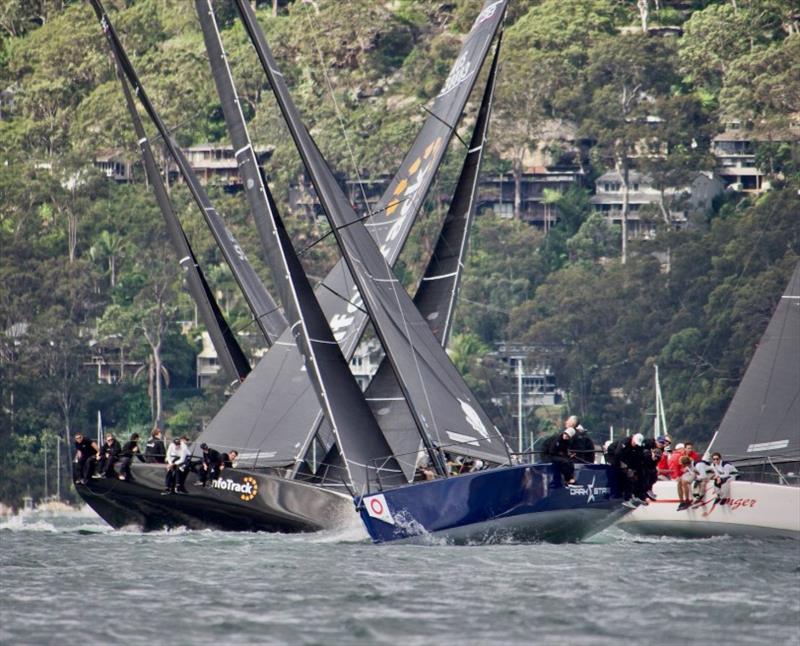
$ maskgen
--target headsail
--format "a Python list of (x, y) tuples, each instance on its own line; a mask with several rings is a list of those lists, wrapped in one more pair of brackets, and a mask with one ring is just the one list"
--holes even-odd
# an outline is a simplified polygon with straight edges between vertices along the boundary
[(165, 221), (171, 242), (179, 259), (179, 264), (184, 271), (188, 287), (213, 343), (222, 366), (231, 379), (242, 381), (250, 371), (249, 362), (222, 313), (198, 263), (180, 222), (174, 212), (158, 169), (147, 138), (125, 78), (120, 76), (127, 107), (131, 117), (144, 163), (146, 173)]
[(180, 149), (151, 103), (136, 73), (100, 0), (90, 0), (118, 65), (128, 79), (142, 105), (164, 140), (210, 230), (247, 302), (267, 344), (271, 345), (286, 328), (287, 322), (248, 261), (242, 249), (210, 201)]
[(304, 126), (266, 41), (259, 46), (259, 55), (265, 62), (272, 89), (328, 219), (348, 267), (408, 403), (418, 430), (427, 443), (434, 443), (439, 446), (458, 446), (459, 452), (496, 462), (505, 462), (508, 458), (505, 442), (469, 389), (393, 272), (388, 262), (345, 196), (313, 140)]
[[(500, 49), (500, 34), (467, 154), (453, 197), (434, 250), (413, 301), (442, 346), (446, 347), (452, 325), (454, 310), (460, 279), (466, 256), (469, 233), (475, 213), (479, 174), (488, 127)], [(420, 447), (420, 437), (406, 431), (413, 426), (413, 419), (389, 363), (383, 361), (364, 394), (409, 482), (413, 480), (417, 453)], [(461, 446), (454, 446), (453, 453), (460, 453)]]
[[(263, 358), (246, 381), (233, 395), (200, 436), (208, 443), (229, 443), (257, 454), (259, 464), (291, 464), (303, 456), (322, 417), (313, 392), (303, 371), (302, 358), (291, 345), (291, 336), (287, 334)], [(427, 119), (378, 205), (367, 226), (390, 264), (395, 262), (437, 170), (500, 23), (506, 0), (486, 2), (467, 38), (444, 86), (431, 107), (432, 116)], [(344, 263), (340, 261), (315, 291), (346, 358), (351, 357), (367, 323), (356, 288)], [(246, 29), (257, 50), (264, 38), (248, 3), (235, 0)]]
[(799, 262), (763, 336), (710, 446), (708, 451), (718, 451), (727, 459), (741, 460), (738, 464), (761, 462), (768, 456), (772, 463), (800, 461), (800, 264)]
[(286, 315), (297, 346), (303, 354), (307, 374), (315, 388), (319, 404), (324, 410), (344, 459), (348, 482), (360, 488), (375, 479), (375, 469), (398, 472), (384, 438), (368, 407), (330, 328), (292, 246), (269, 190), (260, 172), (247, 130), (214, 15), (211, 0), (196, 0), (196, 5), (213, 73), (239, 166), (245, 180), (246, 193)]

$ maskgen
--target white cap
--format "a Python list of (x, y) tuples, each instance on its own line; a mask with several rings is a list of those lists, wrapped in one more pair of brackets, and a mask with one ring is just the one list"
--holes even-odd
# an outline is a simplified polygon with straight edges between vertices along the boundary
[(642, 433), (638, 433), (632, 436), (632, 445), (638, 447), (638, 446), (642, 446), (644, 441), (644, 437)]
[(682, 443), (678, 443), (674, 448), (676, 450), (680, 450), (684, 448), (686, 446)]

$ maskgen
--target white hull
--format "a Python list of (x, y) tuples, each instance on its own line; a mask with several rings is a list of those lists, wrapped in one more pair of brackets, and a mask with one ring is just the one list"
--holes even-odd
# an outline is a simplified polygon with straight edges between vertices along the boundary
[(659, 481), (653, 489), (659, 500), (638, 508), (621, 519), (616, 525), (628, 532), (638, 534), (690, 537), (704, 537), (723, 535), (800, 538), (800, 487), (739, 481), (730, 482), (729, 496), (723, 499), (725, 504), (716, 504), (714, 488), (707, 484), (703, 499), (686, 510), (678, 511), (677, 483), (673, 481)]

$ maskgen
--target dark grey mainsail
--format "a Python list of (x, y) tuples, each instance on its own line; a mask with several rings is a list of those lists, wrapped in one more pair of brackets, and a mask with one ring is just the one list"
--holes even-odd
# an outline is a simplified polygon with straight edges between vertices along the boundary
[[(500, 33), (468, 150), (450, 206), (429, 262), (413, 301), (441, 345), (446, 348), (451, 328), (459, 284), (466, 256), (470, 229), (474, 218), (479, 176), (490, 116), (502, 35)], [(366, 390), (365, 395), (408, 481), (414, 478), (417, 454), (420, 448), (420, 436), (407, 430), (414, 427), (413, 418), (391, 367), (387, 361), (383, 361)], [(452, 447), (452, 453), (460, 453), (460, 445)], [(435, 459), (432, 464), (439, 465)]]
[(133, 124), (144, 163), (146, 174), (153, 189), (172, 244), (179, 259), (179, 264), (184, 272), (188, 288), (197, 306), (198, 310), (216, 350), (220, 362), (230, 379), (242, 381), (250, 373), (250, 364), (222, 313), (198, 263), (180, 222), (174, 212), (144, 129), (126, 80), (120, 76), (127, 107)]
[(347, 474), (346, 481), (359, 488), (376, 481), (375, 470), (381, 468), (382, 474), (399, 471), (383, 436), (368, 407), (321, 309), (288, 237), (268, 187), (261, 174), (239, 103), (210, 0), (196, 0), (195, 4), (200, 21), (213, 74), (241, 173), (245, 181), (246, 195), (287, 317), (298, 348), (304, 357), (306, 371), (340, 448)]
[(505, 462), (508, 458), (507, 448), (503, 439), (471, 392), (422, 317), (363, 223), (351, 206), (302, 122), (267, 43), (263, 41), (260, 45), (259, 56), (264, 58), (269, 79), (274, 94), (328, 219), (341, 251), (402, 390), (420, 433), (432, 444), (442, 447), (457, 446), (460, 453), (495, 462)]
[(214, 207), (193, 172), (188, 162), (150, 101), (136, 73), (100, 0), (90, 0), (100, 22), (118, 66), (123, 71), (152, 122), (156, 126), (188, 187), (248, 304), (267, 344), (271, 345), (286, 328), (286, 321), (279, 309), (248, 261), (243, 250)]
[(739, 465), (764, 461), (767, 457), (774, 463), (800, 461), (800, 263), (797, 264), (787, 287), (750, 362), (708, 451), (718, 451), (728, 460), (736, 460)]
[[(247, 452), (247, 464), (276, 465), (292, 465), (304, 456), (314, 434), (323, 417), (291, 336), (287, 332), (257, 365), (246, 381), (233, 395), (201, 435), (201, 440), (213, 444), (239, 448)], [(441, 161), (499, 25), (506, 1), (487, 2), (467, 37), (445, 85), (431, 107), (432, 116), (427, 119), (403, 161), (397, 174), (376, 206), (375, 214), (366, 224), (390, 264), (395, 263)], [(315, 291), (345, 357), (351, 357), (367, 323), (357, 290), (344, 262), (340, 261)], [(264, 38), (248, 3), (236, 1), (249, 36), (260, 53)]]

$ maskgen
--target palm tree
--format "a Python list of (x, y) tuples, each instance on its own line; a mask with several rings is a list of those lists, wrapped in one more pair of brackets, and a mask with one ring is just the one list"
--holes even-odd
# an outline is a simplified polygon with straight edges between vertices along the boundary
[(96, 242), (90, 249), (90, 255), (93, 260), (103, 259), (107, 259), (108, 270), (110, 277), (110, 285), (113, 289), (116, 283), (116, 274), (117, 260), (123, 255), (126, 244), (123, 238), (116, 233), (105, 230), (100, 233)]

